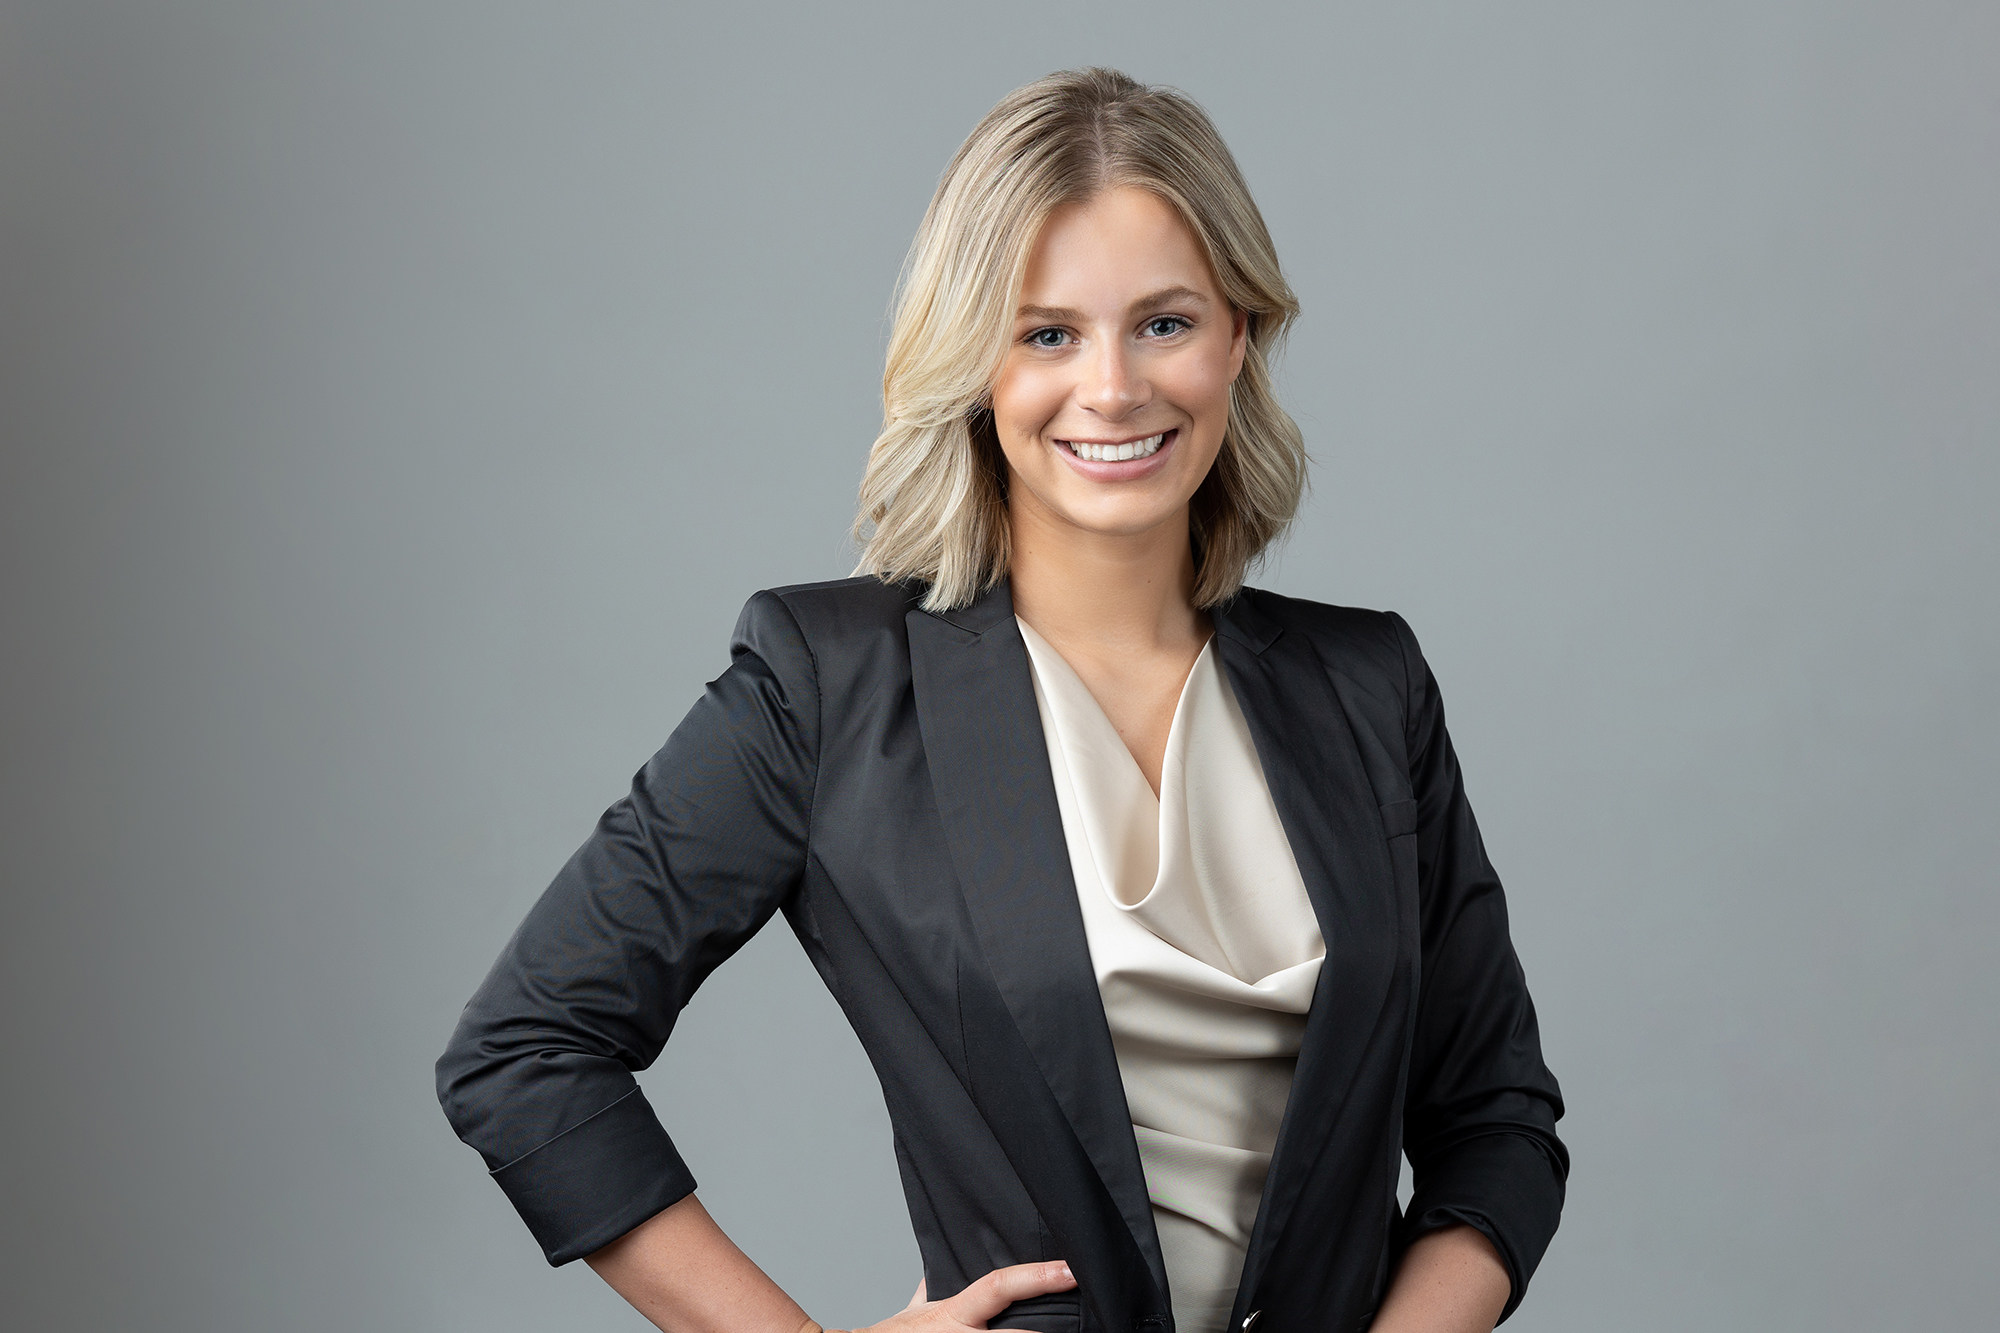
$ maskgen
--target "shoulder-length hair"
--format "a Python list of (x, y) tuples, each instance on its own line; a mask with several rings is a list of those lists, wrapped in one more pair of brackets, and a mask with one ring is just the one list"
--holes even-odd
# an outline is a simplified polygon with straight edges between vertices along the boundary
[(1008, 351), (1018, 295), (1033, 242), (1052, 210), (1123, 185), (1148, 190), (1175, 208), (1203, 249), (1227, 303), (1247, 316), (1247, 345), (1218, 459), (1191, 501), (1190, 528), (1198, 564), (1193, 602), (1206, 609), (1239, 590), (1249, 567), (1295, 515), (1306, 481), (1306, 457), (1299, 428), (1274, 399), (1269, 361), (1300, 307), (1283, 276), (1268, 230), (1228, 149), (1201, 107), (1173, 89), (1145, 86), (1116, 71), (1095, 68), (1054, 74), (1009, 94), (974, 128), (940, 179), (903, 269), (884, 377), (884, 427), (870, 451), (854, 533), (864, 549), (856, 573), (928, 582), (925, 609), (943, 610), (967, 604), (1005, 575), (1010, 557), (1004, 462), (991, 419), (988, 393)]

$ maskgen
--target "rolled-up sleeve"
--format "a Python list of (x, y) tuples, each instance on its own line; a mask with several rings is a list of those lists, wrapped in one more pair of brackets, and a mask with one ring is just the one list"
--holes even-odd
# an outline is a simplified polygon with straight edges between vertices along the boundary
[(780, 597), (761, 592), (746, 606), (734, 636), (731, 667), (713, 683), (531, 910), (465, 1010), (436, 1071), (439, 1099), (457, 1135), (480, 1153), (553, 1265), (588, 1255), (693, 1191), (696, 1182), (633, 1078), (659, 1055), (680, 1012), (707, 975), (754, 934), (798, 887), (805, 863), (819, 732), (818, 697), (810, 649)]
[(1568, 1152), (1554, 1131), (1563, 1108), (1559, 1087), (1542, 1059), (1535, 1010), (1510, 937), (1503, 889), (1486, 855), (1445, 725), (1436, 684), (1406, 623), (1393, 616), (1403, 650), (1408, 704), (1406, 739), (1417, 811), (1422, 950), (1420, 1003), (1405, 1110), (1404, 1145), (1415, 1179), (1403, 1239), (1453, 1224), (1470, 1224), (1488, 1236), (1508, 1270), (1513, 1288), (1503, 1319), (1515, 1309), (1560, 1220), (1568, 1168)]

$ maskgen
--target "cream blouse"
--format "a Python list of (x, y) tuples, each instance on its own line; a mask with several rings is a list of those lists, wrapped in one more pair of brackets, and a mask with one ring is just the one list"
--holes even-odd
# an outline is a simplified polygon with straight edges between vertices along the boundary
[(1324, 943), (1239, 706), (1220, 669), (1212, 638), (1188, 675), (1172, 718), (1158, 797), (1087, 687), (1055, 649), (1021, 621), (1083, 920), (1149, 1191), (1178, 1327), (1184, 1333), (1218, 1333), (1228, 1318), (1290, 1086), (1307, 1012), (1324, 954)]

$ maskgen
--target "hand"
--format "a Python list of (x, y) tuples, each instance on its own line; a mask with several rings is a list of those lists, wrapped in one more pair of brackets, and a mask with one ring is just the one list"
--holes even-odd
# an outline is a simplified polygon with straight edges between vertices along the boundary
[(1077, 1285), (1066, 1263), (1059, 1260), (1008, 1267), (991, 1271), (954, 1296), (938, 1301), (926, 1301), (926, 1287), (921, 1281), (909, 1305), (900, 1313), (859, 1333), (957, 1333), (961, 1330), (981, 1330), (1010, 1304), (1033, 1296), (1070, 1290)]

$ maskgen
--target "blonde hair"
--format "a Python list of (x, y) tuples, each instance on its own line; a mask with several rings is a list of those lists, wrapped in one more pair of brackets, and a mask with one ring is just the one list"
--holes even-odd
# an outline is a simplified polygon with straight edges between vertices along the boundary
[(1300, 308), (1283, 276), (1270, 235), (1231, 155), (1201, 107), (1173, 89), (1145, 86), (1116, 71), (1096, 68), (1056, 73), (1009, 94), (974, 128), (941, 177), (903, 269), (884, 377), (884, 426), (869, 454), (854, 534), (863, 547), (857, 573), (930, 584), (923, 606), (935, 611), (966, 605), (1004, 576), (1010, 557), (1004, 464), (987, 405), (989, 388), (1008, 351), (1016, 302), (1032, 244), (1052, 210), (1122, 185), (1146, 189), (1175, 208), (1204, 251), (1227, 303), (1247, 316), (1247, 346), (1219, 456), (1191, 502), (1190, 528), (1198, 563), (1193, 601), (1205, 609), (1239, 590), (1250, 565), (1292, 520), (1305, 487), (1306, 457), (1299, 429), (1274, 398), (1269, 360)]

